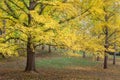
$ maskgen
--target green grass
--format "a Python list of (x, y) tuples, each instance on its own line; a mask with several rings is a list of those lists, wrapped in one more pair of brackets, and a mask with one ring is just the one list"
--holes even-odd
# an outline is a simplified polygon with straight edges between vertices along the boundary
[(49, 58), (37, 60), (36, 63), (37, 67), (39, 67), (50, 68), (48, 67), (52, 68), (50, 67), (55, 68), (62, 68), (72, 66), (80, 66), (85, 67), (94, 66), (99, 63), (96, 62), (91, 60), (88, 60), (81, 58), (67, 57), (59, 57), (57, 58)]

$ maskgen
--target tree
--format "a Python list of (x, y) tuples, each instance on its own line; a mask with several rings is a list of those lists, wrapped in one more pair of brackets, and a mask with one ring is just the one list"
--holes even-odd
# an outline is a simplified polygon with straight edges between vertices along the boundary
[[(1, 0), (0, 3), (0, 10), (3, 11), (3, 15), (1, 15), (2, 20), (3, 19), (6, 19), (12, 22), (9, 22), (9, 26), (11, 26), (13, 32), (11, 32), (8, 36), (6, 41), (8, 41), (12, 39), (17, 39), (23, 41), (26, 46), (25, 46), (27, 53), (27, 62), (26, 66), (25, 71), (36, 71), (35, 66), (35, 49), (38, 45), (45, 44), (54, 44), (55, 46), (54, 37), (58, 34), (57, 30), (58, 32), (60, 25), (61, 24), (71, 19), (75, 16), (76, 16), (77, 11), (74, 6), (73, 7), (72, 3), (66, 3), (66, 1), (57, 1), (59, 0), (54, 1), (50, 1), (42, 0), (43, 1), (37, 0), (13, 0), (15, 1), (9, 0)], [(19, 33), (19, 36), (12, 35), (15, 33)], [(59, 11), (60, 15), (56, 12)], [(61, 16), (65, 15), (66, 13), (66, 16), (62, 17)], [(60, 16), (57, 18), (58, 14)], [(64, 14), (62, 13), (63, 11), (64, 13)], [(76, 11), (74, 11), (75, 9)]]
[(115, 22), (116, 17), (114, 16), (119, 15), (120, 11), (119, 10), (120, 6), (119, 2), (120, 4), (119, 0), (109, 0), (111, 1), (105, 0), (101, 0), (102, 5), (101, 5), (99, 9), (95, 10), (97, 11), (93, 13), (94, 17), (95, 18), (97, 23), (96, 28), (94, 28), (95, 30), (93, 31), (98, 32), (98, 35), (102, 35), (104, 36), (103, 39), (104, 43), (103, 46), (105, 47), (104, 56), (104, 67), (102, 68), (106, 69), (107, 67), (108, 53), (112, 51), (114, 51), (113, 48), (113, 44), (114, 38), (113, 38), (115, 34), (119, 34), (120, 29), (119, 31), (119, 29), (120, 25), (119, 27), (118, 23)]

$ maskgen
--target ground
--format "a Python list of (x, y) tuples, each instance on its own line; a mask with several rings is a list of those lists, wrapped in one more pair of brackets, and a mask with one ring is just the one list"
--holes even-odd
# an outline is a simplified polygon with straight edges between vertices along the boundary
[(108, 69), (103, 69), (102, 66), (102, 60), (98, 62), (97, 63), (94, 59), (90, 58), (83, 59), (82, 57), (49, 57), (41, 57), (37, 56), (36, 59), (36, 65), (38, 73), (28, 73), (24, 72), (25, 65), (26, 59), (25, 57), (14, 58), (4, 59), (6, 60), (1, 59), (0, 64), (0, 80), (120, 80), (120, 62), (119, 64), (120, 59), (118, 57), (117, 59), (117, 63), (116, 65), (112, 65), (111, 60), (112, 62), (112, 58), (109, 59), (109, 64)]

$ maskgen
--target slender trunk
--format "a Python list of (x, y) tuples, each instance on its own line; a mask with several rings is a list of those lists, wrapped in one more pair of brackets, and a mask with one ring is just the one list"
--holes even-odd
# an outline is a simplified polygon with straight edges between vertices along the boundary
[[(108, 55), (107, 54), (109, 53), (107, 53), (109, 46), (109, 40), (108, 42), (109, 38), (109, 32), (108, 27), (109, 26), (105, 25), (103, 31), (105, 35), (105, 43), (104, 48), (105, 46), (104, 57), (104, 64), (103, 68), (106, 69), (107, 69), (107, 65), (108, 67), (107, 63), (108, 59)], [(104, 16), (104, 18), (106, 23), (107, 23), (109, 18), (107, 14)], [(104, 8), (105, 13), (106, 12), (106, 8)]]
[(100, 61), (100, 57), (98, 55), (97, 57), (97, 61)]
[(51, 47), (52, 46), (48, 45), (49, 49), (48, 53), (51, 53)]
[(86, 54), (84, 50), (83, 53), (83, 58), (86, 58)]
[(32, 44), (30, 43), (31, 39), (29, 38), (28, 38), (27, 47), (27, 61), (25, 71), (29, 72), (34, 71), (36, 71), (35, 66), (35, 53), (31, 47)]
[(116, 51), (113, 56), (113, 65), (117, 64), (116, 63)]
[(42, 44), (42, 50), (46, 49), (45, 48), (44, 44), (43, 46)]
[(108, 65), (107, 67), (107, 63), (108, 57), (106, 53), (105, 52), (104, 59), (104, 67), (102, 68), (107, 69)]
[(57, 49), (55, 45), (54, 48), (55, 52)]
[[(117, 51), (117, 47), (116, 43), (114, 43), (114, 47), (115, 51), (113, 57), (113, 65), (117, 64), (116, 63), (116, 57)], [(116, 36), (117, 35), (114, 35), (114, 40)]]

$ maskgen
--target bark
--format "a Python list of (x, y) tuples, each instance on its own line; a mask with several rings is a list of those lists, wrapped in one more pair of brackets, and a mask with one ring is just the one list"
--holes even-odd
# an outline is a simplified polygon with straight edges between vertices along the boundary
[(98, 55), (97, 57), (97, 61), (100, 61), (100, 57)]
[(51, 53), (51, 47), (52, 46), (48, 45), (49, 47), (49, 49), (48, 53)]
[(54, 48), (55, 52), (57, 50), (55, 46)]
[(108, 55), (108, 51), (107, 51), (109, 47), (108, 36), (109, 32), (108, 34), (108, 28), (109, 27), (105, 26), (105, 45), (104, 46), (106, 50), (105, 49), (104, 56), (104, 64), (103, 68), (106, 69), (107, 69), (107, 65), (109, 64), (107, 64), (108, 58), (107, 53)]
[[(116, 63), (116, 57), (117, 51), (117, 47), (116, 43), (114, 43), (114, 47), (115, 51), (113, 57), (113, 65), (117, 64)], [(114, 38), (116, 38), (116, 35), (114, 35)]]
[(44, 44), (43, 46), (42, 44), (42, 50), (46, 49), (45, 48)]
[[(104, 52), (104, 64), (103, 68), (106, 69), (107, 69), (108, 65), (107, 66), (108, 57), (107, 53), (108, 54), (107, 52), (109, 47), (109, 32), (108, 27), (109, 26), (105, 25), (103, 31), (105, 35), (105, 45), (104, 46), (106, 50)], [(108, 21), (109, 18), (107, 14), (104, 16), (105, 22), (109, 22)], [(105, 13), (106, 11), (106, 9), (104, 8)]]
[(1, 58), (5, 58), (5, 57), (1, 52), (0, 55), (1, 56), (3, 57)]
[(105, 54), (104, 59), (104, 67), (102, 68), (107, 69), (108, 65), (107, 64), (108, 57), (107, 54)]
[(31, 47), (32, 44), (30, 43), (31, 39), (29, 38), (28, 37), (27, 48), (27, 61), (25, 71), (29, 72), (34, 71), (36, 71), (35, 64), (35, 53)]
[(113, 56), (113, 65), (117, 64), (116, 63), (116, 51)]
[(83, 58), (86, 58), (86, 54), (84, 50), (83, 54)]
[[(31, 42), (31, 38), (32, 39), (30, 34), (28, 35), (27, 46), (27, 61), (25, 71), (30, 72), (35, 72), (36, 71), (35, 64), (35, 56), (34, 47)], [(33, 10), (35, 8), (36, 2), (34, 0), (30, 0), (30, 2), (28, 8), (29, 11)], [(28, 18), (28, 23), (27, 27), (30, 27), (31, 26), (31, 22), (32, 18), (30, 13), (27, 14)]]

